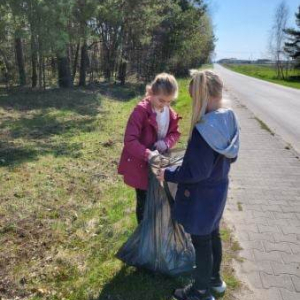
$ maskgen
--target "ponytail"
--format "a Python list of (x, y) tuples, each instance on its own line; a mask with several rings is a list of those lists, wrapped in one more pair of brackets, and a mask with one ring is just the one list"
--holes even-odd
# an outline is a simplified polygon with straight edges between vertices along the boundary
[(209, 98), (212, 96), (218, 96), (222, 94), (223, 83), (219, 76), (213, 72), (208, 70), (203, 71), (191, 70), (192, 79), (190, 82), (189, 88), (190, 94), (193, 100), (192, 103), (192, 110), (191, 123), (189, 135), (189, 138), (191, 138), (192, 132), (196, 123), (201, 122), (201, 118), (206, 114)]
[(208, 98), (207, 81), (205, 73), (199, 72), (195, 73), (192, 80), (191, 80), (190, 84), (190, 88), (192, 99), (193, 97), (192, 108), (191, 124), (190, 128), (189, 137), (191, 137), (193, 129), (195, 125), (195, 124), (199, 122), (206, 111), (208, 102)]

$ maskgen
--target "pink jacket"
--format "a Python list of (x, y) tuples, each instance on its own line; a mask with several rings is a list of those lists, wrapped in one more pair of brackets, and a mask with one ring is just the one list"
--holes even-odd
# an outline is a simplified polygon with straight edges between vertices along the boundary
[[(158, 126), (156, 120), (156, 113), (152, 111), (151, 102), (146, 98), (141, 101), (138, 104), (134, 109), (129, 118), (125, 132), (124, 145), (118, 168), (118, 173), (124, 176), (124, 182), (130, 186), (139, 189), (146, 190), (148, 186), (148, 149), (151, 149), (157, 140), (157, 132)], [(170, 108), (170, 122), (167, 134), (164, 140), (169, 148), (173, 147), (179, 139), (180, 135), (178, 128), (178, 122), (181, 118), (174, 110)]]

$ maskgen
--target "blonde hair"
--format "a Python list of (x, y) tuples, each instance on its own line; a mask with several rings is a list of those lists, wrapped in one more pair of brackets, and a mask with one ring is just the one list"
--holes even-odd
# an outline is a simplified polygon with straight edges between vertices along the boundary
[(192, 98), (193, 99), (192, 104), (192, 108), (191, 125), (190, 130), (189, 137), (191, 137), (193, 129), (196, 123), (200, 122), (202, 117), (206, 112), (209, 100), (212, 97), (222, 97), (223, 82), (219, 76), (213, 72), (209, 70), (199, 71), (195, 70), (191, 70), (190, 73), (192, 76), (189, 86), (189, 91)]
[(146, 86), (146, 96), (148, 96), (152, 94), (155, 95), (161, 94), (168, 95), (174, 95), (175, 100), (178, 96), (178, 85), (176, 80), (174, 76), (170, 74), (166, 73), (159, 73), (155, 78), (151, 83), (151, 84)]

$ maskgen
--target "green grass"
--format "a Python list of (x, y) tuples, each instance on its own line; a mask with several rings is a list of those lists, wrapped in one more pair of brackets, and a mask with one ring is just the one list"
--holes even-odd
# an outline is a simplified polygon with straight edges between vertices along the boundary
[(223, 299), (231, 299), (233, 292), (241, 287), (241, 283), (236, 277), (233, 269), (231, 265), (232, 260), (242, 261), (238, 254), (238, 252), (242, 249), (237, 241), (233, 237), (232, 232), (223, 221), (221, 228), (221, 236), (223, 243), (223, 264), (222, 268), (223, 272), (222, 272), (224, 279), (226, 283), (230, 289), (228, 294)]
[(239, 211), (243, 211), (242, 203), (241, 202), (237, 202), (238, 209)]
[(300, 71), (294, 70), (290, 70), (288, 76), (285, 80), (279, 79), (277, 78), (275, 69), (273, 67), (261, 65), (256, 65), (252, 64), (246, 65), (225, 64), (224, 66), (230, 69), (239, 73), (257, 78), (281, 85), (298, 89), (300, 89)]
[[(141, 87), (137, 85), (118, 86), (101, 84), (90, 89), (54, 90), (43, 92), (26, 92), (0, 96), (0, 224), (0, 293), (4, 298), (25, 297), (37, 299), (97, 299), (164, 300), (170, 298), (171, 291), (185, 282), (184, 278), (173, 279), (162, 275), (138, 271), (134, 268), (126, 266), (113, 256), (136, 228), (134, 191), (123, 184), (122, 179), (115, 173), (123, 143), (124, 126), (132, 109), (140, 98)], [(188, 79), (180, 79), (180, 97), (173, 106), (183, 117), (180, 124), (183, 135), (179, 147), (186, 145), (189, 123), (190, 101), (187, 90)], [(221, 299), (230, 299), (232, 293), (239, 285), (229, 262), (236, 257), (228, 231), (224, 240), (224, 262), (223, 271), (230, 290)]]
[(275, 134), (268, 126), (267, 124), (262, 121), (262, 120), (257, 117), (255, 117), (256, 121), (260, 124), (261, 129), (262, 129), (268, 132), (272, 135), (274, 136)]

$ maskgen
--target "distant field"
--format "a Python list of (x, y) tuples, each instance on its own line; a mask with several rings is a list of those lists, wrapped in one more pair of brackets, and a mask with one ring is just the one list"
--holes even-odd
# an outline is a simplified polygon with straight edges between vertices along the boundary
[(276, 76), (276, 72), (274, 68), (270, 66), (249, 64), (241, 65), (224, 64), (223, 66), (237, 72), (250, 76), (271, 82), (290, 87), (300, 89), (300, 70), (297, 71), (293, 70), (290, 71), (286, 80), (277, 79)]

